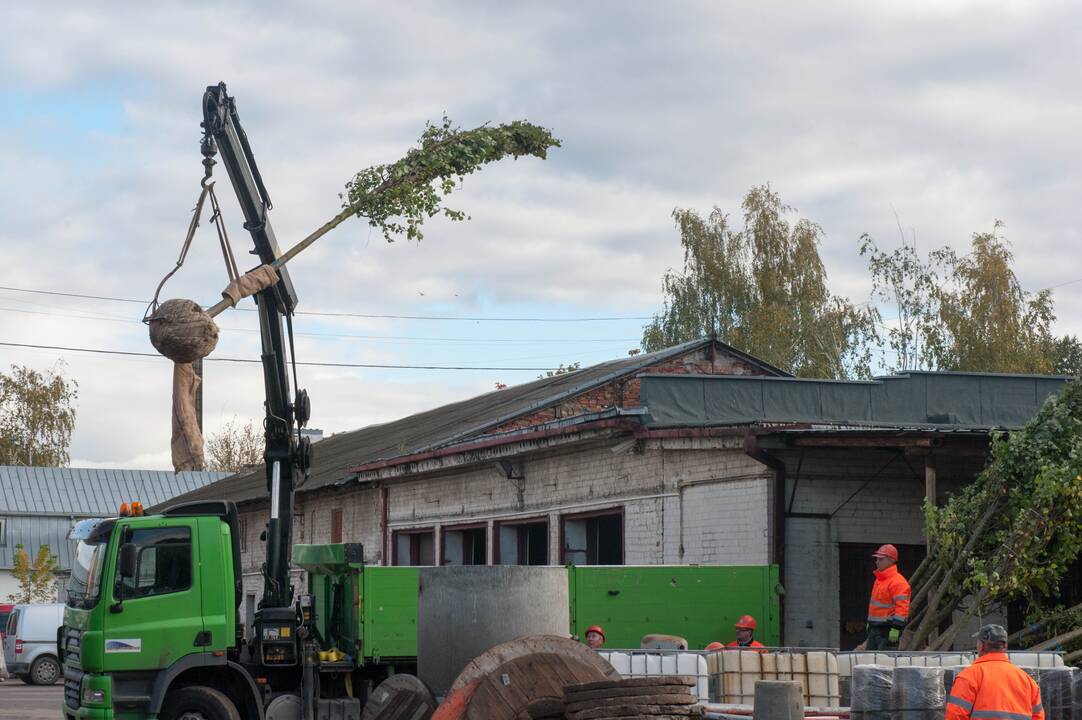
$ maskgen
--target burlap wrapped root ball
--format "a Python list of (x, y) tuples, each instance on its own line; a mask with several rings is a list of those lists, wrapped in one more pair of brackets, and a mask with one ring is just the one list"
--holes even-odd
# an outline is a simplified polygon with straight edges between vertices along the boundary
[(171, 453), (175, 471), (202, 470), (205, 466), (203, 438), (199, 423), (196, 400), (200, 381), (191, 364), (205, 357), (213, 351), (218, 340), (219, 330), (213, 320), (196, 302), (185, 299), (172, 299), (160, 304), (149, 320), (151, 343), (161, 354), (174, 362)]
[(210, 354), (217, 345), (219, 330), (213, 319), (195, 302), (187, 299), (171, 299), (162, 303), (152, 315), (149, 321), (151, 343), (158, 352), (177, 363), (192, 363)]

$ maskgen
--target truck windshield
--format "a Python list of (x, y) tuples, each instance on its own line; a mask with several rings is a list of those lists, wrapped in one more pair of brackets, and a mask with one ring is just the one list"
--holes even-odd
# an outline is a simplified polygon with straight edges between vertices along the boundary
[(91, 544), (84, 541), (79, 541), (73, 560), (68, 589), (69, 604), (74, 607), (92, 608), (96, 603), (100, 594), (102, 571), (107, 545), (101, 543)]
[(77, 523), (68, 538), (78, 541), (73, 558), (71, 574), (68, 585), (68, 605), (80, 608), (91, 608), (95, 606), (100, 595), (104, 562), (115, 520), (94, 519)]

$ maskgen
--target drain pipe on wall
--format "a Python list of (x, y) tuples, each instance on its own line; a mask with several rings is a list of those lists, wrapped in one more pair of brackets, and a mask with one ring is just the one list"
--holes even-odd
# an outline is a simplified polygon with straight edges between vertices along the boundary
[[(779, 583), (784, 590), (785, 584), (785, 523), (786, 467), (783, 461), (759, 447), (757, 434), (749, 430), (744, 437), (744, 452), (753, 459), (765, 465), (774, 471), (773, 514), (773, 524), (772, 555), (779, 568)], [(782, 593), (779, 597), (780, 616), (779, 620), (781, 641), (784, 646), (784, 625), (785, 597)]]

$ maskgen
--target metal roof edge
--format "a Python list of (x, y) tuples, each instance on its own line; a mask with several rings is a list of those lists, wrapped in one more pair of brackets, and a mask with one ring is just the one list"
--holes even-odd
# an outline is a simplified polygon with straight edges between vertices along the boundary
[(437, 449), (473, 436), (477, 433), (500, 425), (523, 415), (528, 414), (612, 381), (616, 378), (636, 372), (642, 368), (685, 353), (691, 350), (715, 341), (707, 338), (686, 342), (661, 351), (641, 355), (642, 360), (589, 381), (571, 387), (559, 393), (552, 395), (478, 426), (460, 432), (445, 439), (416, 449), (415, 453)]
[(844, 380), (828, 378), (804, 378), (792, 376), (785, 377), (771, 376), (741, 375), (717, 375), (701, 373), (674, 374), (658, 373), (644, 373), (641, 377), (645, 378), (708, 379), (723, 381), (733, 380), (742, 381), (760, 381), (783, 382), (810, 383), (848, 385), (882, 385), (881, 379), (872, 379)]
[(875, 376), (874, 380), (881, 380), (910, 377), (915, 375), (938, 376), (951, 376), (994, 377), (1028, 379), (1040, 379), (1069, 381), (1078, 379), (1078, 376), (1050, 374), (967, 371), (925, 370), (905, 370), (888, 375)]

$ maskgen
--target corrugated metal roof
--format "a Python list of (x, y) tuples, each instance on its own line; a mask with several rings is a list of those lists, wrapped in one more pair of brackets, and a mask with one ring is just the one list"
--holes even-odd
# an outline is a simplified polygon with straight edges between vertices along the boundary
[(115, 517), (121, 502), (137, 500), (148, 506), (165, 502), (178, 495), (192, 491), (226, 477), (229, 473), (211, 472), (182, 472), (135, 470), (0, 466), (0, 519), (2, 526), (0, 537), (0, 569), (9, 569), (13, 563), (15, 546), (22, 544), (32, 556), (41, 545), (49, 545), (51, 552), (57, 556), (62, 569), (70, 569), (72, 547), (67, 537), (76, 517)]
[[(550, 407), (618, 378), (636, 374), (645, 368), (708, 346), (712, 339), (699, 339), (658, 351), (606, 362), (569, 373), (548, 377), (439, 407), (390, 422), (328, 437), (314, 446), (314, 458), (310, 477), (301, 489), (310, 490), (335, 484), (347, 476), (350, 468), (362, 464), (432, 450), (478, 436), (513, 419)], [(226, 499), (242, 502), (268, 496), (264, 467), (260, 467), (184, 496), (177, 501), (201, 499)], [(790, 377), (786, 372), (720, 341), (714, 341), (719, 350), (772, 375)]]
[(99, 516), (115, 515), (120, 502), (138, 500), (148, 507), (202, 487), (227, 476), (229, 473), (209, 472), (183, 472), (136, 470), (0, 466), (0, 516), (18, 513)]

